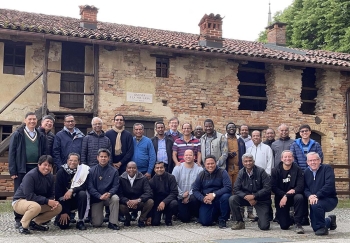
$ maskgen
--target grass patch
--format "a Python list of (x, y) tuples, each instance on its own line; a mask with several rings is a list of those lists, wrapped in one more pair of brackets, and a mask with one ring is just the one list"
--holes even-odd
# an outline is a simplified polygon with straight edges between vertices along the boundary
[(340, 199), (338, 203), (337, 208), (350, 208), (350, 200), (348, 199)]
[(11, 205), (12, 201), (10, 200), (1, 200), (0, 203), (0, 213), (5, 213), (13, 211), (13, 209)]

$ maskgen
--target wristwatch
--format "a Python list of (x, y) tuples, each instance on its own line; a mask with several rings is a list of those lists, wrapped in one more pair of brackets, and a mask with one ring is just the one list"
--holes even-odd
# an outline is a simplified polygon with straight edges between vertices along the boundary
[(212, 194), (215, 199), (216, 195), (216, 194), (213, 192)]
[(140, 203), (141, 201), (140, 197), (138, 200), (137, 198), (137, 202)]

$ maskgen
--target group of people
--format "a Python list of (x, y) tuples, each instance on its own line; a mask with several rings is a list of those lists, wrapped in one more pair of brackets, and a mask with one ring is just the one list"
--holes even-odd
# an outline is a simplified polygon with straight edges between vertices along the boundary
[[(75, 125), (74, 115), (65, 115), (64, 120), (64, 128), (55, 135), (51, 132), (55, 119), (50, 115), (43, 117), (40, 128), (36, 128), (37, 120), (35, 113), (26, 113), (23, 127), (18, 128), (11, 139), (9, 153), (9, 172), (14, 181), (15, 193), (12, 203), (15, 215), (16, 226), (21, 234), (30, 234), (31, 230), (48, 230), (47, 222), (55, 216), (55, 224), (62, 229), (69, 228), (70, 224), (75, 223), (78, 230), (86, 230), (85, 222), (88, 218), (94, 227), (99, 227), (106, 221), (110, 229), (119, 230), (119, 220), (127, 227), (138, 217), (137, 226), (142, 227), (149, 225), (159, 226), (163, 217), (166, 226), (171, 226), (173, 218), (177, 218), (183, 222), (197, 221), (204, 226), (210, 226), (216, 222), (220, 228), (225, 228), (230, 215), (233, 222), (232, 230), (244, 229), (244, 206), (248, 206), (248, 218), (257, 220), (260, 230), (268, 230), (273, 216), (271, 204), (271, 191), (275, 194), (276, 218), (282, 229), (287, 229), (294, 224), (297, 233), (304, 233), (303, 225), (308, 224), (308, 202), (310, 206), (311, 225), (316, 235), (323, 235), (336, 228), (336, 215), (331, 215), (325, 218), (325, 213), (334, 209), (337, 203), (333, 170), (330, 166), (322, 163), (323, 155), (320, 144), (310, 138), (311, 128), (307, 125), (302, 125), (299, 129), (301, 138), (294, 140), (289, 137), (289, 127), (282, 123), (278, 129), (281, 137), (275, 141), (275, 131), (270, 128), (266, 130), (266, 141), (262, 142), (260, 131), (253, 131), (250, 137), (248, 125), (241, 125), (238, 135), (236, 125), (231, 122), (226, 125), (226, 134), (222, 134), (214, 129), (214, 122), (210, 119), (204, 120), (204, 127), (198, 126), (193, 129), (191, 123), (182, 123), (182, 132), (178, 131), (179, 121), (176, 117), (169, 119), (169, 128), (167, 132), (163, 122), (155, 122), (156, 135), (151, 139), (144, 136), (144, 125), (136, 122), (133, 127), (134, 136), (125, 129), (125, 117), (121, 114), (114, 115), (114, 128), (106, 132), (102, 131), (103, 121), (97, 117), (92, 118), (92, 130), (85, 136)], [(290, 207), (294, 208), (293, 217), (290, 217)], [(253, 206), (258, 216), (253, 215)], [(77, 210), (79, 219), (74, 219)], [(56, 174), (56, 183), (52, 175)]]

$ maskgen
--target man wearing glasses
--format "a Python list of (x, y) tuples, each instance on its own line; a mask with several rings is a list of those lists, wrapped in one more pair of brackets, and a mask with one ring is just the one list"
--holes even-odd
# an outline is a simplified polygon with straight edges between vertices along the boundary
[(305, 124), (300, 126), (299, 131), (301, 138), (297, 139), (291, 144), (290, 149), (292, 151), (294, 158), (294, 162), (298, 164), (300, 168), (304, 171), (308, 166), (307, 163), (307, 159), (306, 155), (310, 152), (314, 152), (318, 153), (321, 159), (321, 164), (323, 160), (323, 154), (322, 149), (319, 143), (314, 140), (310, 138), (311, 133), (311, 129), (309, 125)]

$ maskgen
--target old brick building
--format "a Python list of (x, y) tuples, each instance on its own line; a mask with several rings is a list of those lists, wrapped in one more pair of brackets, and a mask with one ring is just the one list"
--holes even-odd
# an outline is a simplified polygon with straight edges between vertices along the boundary
[[(77, 126), (83, 130), (89, 128), (92, 116), (97, 115), (105, 121), (104, 130), (111, 128), (113, 115), (120, 112), (126, 115), (129, 127), (136, 121), (145, 122), (148, 136), (153, 136), (153, 122), (159, 120), (167, 121), (175, 115), (182, 121), (190, 122), (194, 125), (201, 124), (207, 118), (213, 118), (217, 130), (223, 132), (227, 121), (233, 121), (237, 124), (249, 124), (251, 129), (265, 130), (268, 126), (276, 129), (282, 123), (290, 124), (293, 138), (300, 124), (308, 123), (312, 128), (314, 138), (321, 142), (326, 162), (335, 165), (337, 177), (348, 178), (348, 103), (350, 83), (350, 54), (292, 49), (284, 46), (286, 24), (275, 23), (267, 27), (269, 44), (221, 38), (223, 21), (220, 15), (204, 15), (200, 21), (198, 34), (192, 34), (99, 22), (97, 18), (98, 9), (93, 6), (80, 6), (80, 19), (23, 12), (12, 10), (0, 9), (0, 78), (1, 92), (0, 107), (7, 107), (0, 112), (0, 140), (4, 140), (23, 119), (24, 113), (39, 109), (44, 114), (51, 111), (58, 119), (56, 129), (62, 127), (62, 116), (70, 112), (77, 116)], [(0, 191), (10, 191), (11, 183), (0, 177)], [(348, 179), (337, 181), (338, 190), (349, 190)], [(3, 176), (7, 173), (6, 156), (0, 160), (0, 170)], [(11, 99), (33, 81), (31, 85), (11, 103)]]

